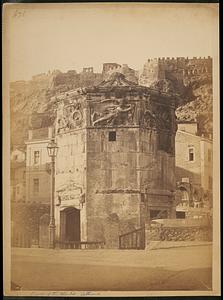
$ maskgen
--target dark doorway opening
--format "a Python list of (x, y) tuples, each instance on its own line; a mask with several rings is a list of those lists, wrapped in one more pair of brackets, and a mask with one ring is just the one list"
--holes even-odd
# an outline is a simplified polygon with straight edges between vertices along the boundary
[(179, 219), (185, 219), (185, 212), (183, 211), (177, 211), (176, 214), (176, 218)]
[(116, 141), (116, 132), (115, 131), (111, 131), (110, 133), (109, 131), (109, 141)]
[(67, 241), (80, 241), (80, 210), (76, 209), (77, 208), (70, 207), (63, 211), (64, 217), (63, 215), (64, 220), (63, 224), (64, 228), (64, 240)]

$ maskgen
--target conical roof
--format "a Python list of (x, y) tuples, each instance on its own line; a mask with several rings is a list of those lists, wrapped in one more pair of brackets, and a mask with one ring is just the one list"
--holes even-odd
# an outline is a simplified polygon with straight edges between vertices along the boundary
[(115, 72), (111, 74), (109, 78), (103, 81), (97, 85), (92, 87), (85, 88), (85, 94), (97, 94), (111, 92), (126, 93), (130, 92), (137, 93), (149, 94), (152, 95), (161, 96), (165, 98), (173, 98), (173, 96), (177, 98), (177, 95), (176, 95), (169, 93), (165, 93), (153, 88), (151, 88), (137, 84), (137, 83), (130, 81), (126, 79), (125, 75), (119, 72)]
[(122, 86), (129, 87), (136, 86), (138, 85), (134, 82), (129, 81), (125, 78), (124, 74), (123, 74), (119, 72), (113, 72), (108, 79), (101, 82), (97, 87), (124, 87)]

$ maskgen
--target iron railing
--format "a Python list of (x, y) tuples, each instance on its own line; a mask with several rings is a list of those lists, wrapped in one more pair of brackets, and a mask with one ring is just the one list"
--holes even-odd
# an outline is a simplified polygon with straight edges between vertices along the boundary
[(145, 227), (141, 227), (141, 228), (135, 230), (121, 235), (119, 237), (119, 249), (136, 249), (141, 250), (145, 249)]
[(99, 249), (104, 248), (104, 245), (105, 243), (101, 241), (57, 241), (56, 243), (56, 247), (62, 249)]
[(12, 247), (13, 247), (30, 248), (32, 243), (32, 238), (30, 233), (26, 232), (14, 232), (12, 238)]

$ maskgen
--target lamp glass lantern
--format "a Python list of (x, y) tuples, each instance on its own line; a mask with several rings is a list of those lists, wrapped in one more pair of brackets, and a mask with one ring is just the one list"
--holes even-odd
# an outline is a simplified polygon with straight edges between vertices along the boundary
[(48, 143), (47, 148), (47, 149), (49, 157), (55, 157), (57, 156), (58, 148), (59, 148), (56, 143), (54, 139), (53, 139)]

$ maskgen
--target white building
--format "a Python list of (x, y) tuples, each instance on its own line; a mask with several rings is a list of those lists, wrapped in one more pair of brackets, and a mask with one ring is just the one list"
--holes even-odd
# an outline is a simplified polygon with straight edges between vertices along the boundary
[(186, 121), (178, 123), (176, 138), (175, 150), (176, 152), (176, 178), (178, 190), (178, 194), (177, 194), (179, 203), (177, 207), (177, 211), (187, 211), (188, 207), (201, 208), (210, 208), (212, 204), (212, 182), (213, 178), (212, 171), (212, 140), (198, 135), (198, 129), (197, 122), (189, 122)]
[(10, 156), (10, 161), (11, 159), (10, 166), (10, 181), (11, 193), (10, 191), (11, 197), (11, 201), (16, 202), (24, 202), (25, 200), (26, 192), (26, 166), (25, 162), (26, 156), (24, 149), (15, 148), (12, 152)]
[(48, 154), (47, 150), (47, 146), (52, 136), (52, 128), (49, 127), (32, 130), (29, 130), (29, 138), (26, 142), (27, 151), (26, 166), (26, 182), (27, 186), (26, 193), (26, 201), (29, 202), (34, 203), (49, 204), (50, 202), (51, 189), (50, 188), (50, 164), (51, 160)]

